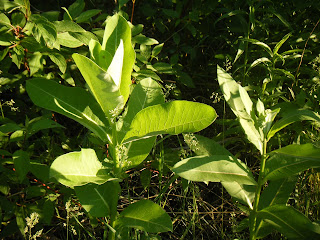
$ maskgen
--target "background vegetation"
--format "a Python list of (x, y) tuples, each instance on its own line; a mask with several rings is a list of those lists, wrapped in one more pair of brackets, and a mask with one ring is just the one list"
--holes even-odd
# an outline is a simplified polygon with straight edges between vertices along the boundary
[[(29, 7), (27, 1), (20, 0), (10, 1), (5, 0), (0, 2), (0, 108), (0, 152), (1, 156), (0, 177), (1, 239), (27, 238), (56, 239), (102, 239), (106, 220), (85, 214), (73, 191), (49, 178), (49, 167), (55, 158), (63, 154), (83, 148), (94, 147), (100, 156), (108, 156), (108, 146), (102, 145), (97, 138), (81, 125), (62, 115), (35, 106), (26, 92), (26, 81), (33, 77), (57, 78), (61, 85), (85, 87), (85, 83), (71, 56), (75, 53), (87, 54), (90, 39), (102, 40), (105, 19), (117, 11), (134, 25), (132, 32), (136, 55), (132, 81), (137, 82), (148, 76), (160, 83), (167, 100), (189, 100), (205, 103), (215, 108), (218, 117), (214, 124), (199, 133), (218, 142), (249, 166), (253, 173), (259, 172), (258, 155), (243, 133), (235, 116), (225, 102), (217, 80), (217, 64), (222, 67), (247, 90), (252, 99), (260, 99), (268, 109), (282, 108), (278, 118), (293, 110), (306, 109), (319, 113), (320, 88), (319, 21), (320, 3), (316, 1), (230, 0), (221, 1), (197, 0), (102, 1), (97, 0), (83, 1), (43, 1), (31, 0)], [(200, 183), (174, 177), (170, 168), (182, 158), (193, 156), (193, 152), (185, 144), (182, 136), (158, 136), (156, 144), (145, 162), (127, 172), (127, 176), (121, 184), (122, 190), (118, 208), (119, 212), (136, 199), (149, 199), (161, 205), (173, 220), (173, 231), (159, 235), (146, 233), (136, 230), (132, 235), (133, 239), (242, 239), (248, 239), (248, 231), (240, 232), (240, 223), (246, 214), (219, 183)], [(319, 221), (320, 180), (319, 169), (310, 169), (298, 175), (298, 181), (287, 202), (313, 221)], [(319, 147), (319, 122), (297, 122), (280, 131), (269, 142), (268, 151), (292, 144), (313, 143)], [(280, 233), (273, 233), (265, 239), (285, 239)], [(65, 26), (62, 21), (71, 19), (77, 26)], [(31, 159), (26, 163), (22, 159)]]

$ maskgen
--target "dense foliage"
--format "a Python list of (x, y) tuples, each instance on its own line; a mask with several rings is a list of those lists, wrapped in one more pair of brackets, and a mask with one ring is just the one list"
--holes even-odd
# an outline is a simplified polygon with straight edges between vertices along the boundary
[(202, 0), (98, 1), (71, 1), (1, 0), (0, 5), (0, 201), (1, 239), (250, 239), (317, 239), (320, 234), (320, 176), (319, 172), (320, 162), (320, 75), (319, 20), (320, 4), (316, 1), (231, 0), (221, 1)]

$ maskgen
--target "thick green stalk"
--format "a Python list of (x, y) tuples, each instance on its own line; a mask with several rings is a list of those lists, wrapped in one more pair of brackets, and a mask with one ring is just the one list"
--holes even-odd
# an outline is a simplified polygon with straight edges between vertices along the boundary
[[(117, 209), (117, 205), (118, 201), (116, 201), (116, 204), (111, 204), (110, 207), (110, 218), (109, 225), (108, 223), (106, 230), (105, 228), (105, 233), (107, 230), (108, 234), (108, 240), (115, 240), (116, 238), (116, 231), (115, 229), (116, 225), (116, 221), (118, 214)], [(116, 199), (119, 200), (119, 198)], [(108, 228), (110, 229), (107, 229)]]
[[(114, 230), (115, 226), (115, 222), (117, 214), (117, 211), (113, 212), (112, 208), (111, 210), (110, 223), (111, 229), (109, 229), (108, 234), (108, 240), (115, 240), (116, 238), (116, 232)], [(116, 208), (115, 210), (117, 210)]]
[(255, 194), (255, 199), (253, 207), (253, 209), (250, 214), (250, 226), (249, 224), (250, 232), (250, 240), (254, 240), (256, 239), (257, 229), (257, 215), (258, 209), (261, 193), (264, 183), (264, 177), (265, 165), (267, 157), (266, 149), (267, 147), (267, 143), (266, 139), (264, 139), (263, 148), (263, 152), (261, 156), (260, 169), (257, 188)]

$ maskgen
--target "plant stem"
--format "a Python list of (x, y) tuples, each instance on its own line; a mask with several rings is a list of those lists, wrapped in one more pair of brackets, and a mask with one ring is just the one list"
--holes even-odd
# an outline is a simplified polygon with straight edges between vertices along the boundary
[(2, 118), (4, 118), (4, 114), (1, 101), (0, 99), (0, 104), (1, 114)]
[(257, 188), (255, 194), (255, 199), (253, 207), (253, 209), (250, 214), (250, 221), (249, 225), (250, 231), (250, 240), (254, 240), (256, 239), (257, 229), (257, 215), (259, 204), (261, 193), (264, 183), (264, 177), (265, 165), (267, 157), (266, 148), (267, 150), (267, 143), (266, 139), (264, 139), (263, 146), (263, 152), (261, 156), (260, 169), (259, 173), (258, 182)]
[[(110, 224), (106, 226), (109, 228), (108, 235), (108, 240), (114, 240), (116, 239), (116, 235), (115, 226), (117, 215), (117, 205), (113, 206), (111, 206), (110, 213)], [(107, 228), (105, 231), (106, 232)]]

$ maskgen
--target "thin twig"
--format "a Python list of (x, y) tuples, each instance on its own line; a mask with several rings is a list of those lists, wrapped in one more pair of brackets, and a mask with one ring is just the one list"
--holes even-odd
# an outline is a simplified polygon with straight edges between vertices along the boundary
[(133, 21), (134, 10), (135, 2), (136, 0), (132, 0), (133, 5), (132, 8), (131, 20), (131, 24)]

